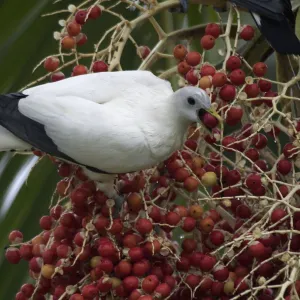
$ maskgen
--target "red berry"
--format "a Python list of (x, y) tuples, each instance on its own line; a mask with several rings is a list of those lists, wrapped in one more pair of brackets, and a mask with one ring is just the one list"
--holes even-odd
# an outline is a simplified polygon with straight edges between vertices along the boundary
[(87, 42), (87, 38), (86, 34), (82, 33), (79, 33), (78, 36), (75, 37), (76, 44), (77, 46), (81, 46), (85, 44)]
[(213, 48), (215, 44), (215, 38), (211, 35), (204, 35), (201, 39), (200, 43), (201, 43), (202, 48), (206, 50), (209, 50)]
[(226, 68), (231, 71), (236, 70), (234, 69), (238, 69), (242, 66), (242, 62), (240, 58), (236, 56), (230, 56), (226, 62)]
[(236, 89), (233, 85), (227, 84), (226, 84), (220, 89), (219, 94), (220, 97), (223, 101), (228, 102), (229, 102), (235, 99), (236, 93)]
[(225, 240), (224, 234), (221, 231), (215, 230), (211, 232), (209, 237), (211, 242), (216, 246), (219, 246), (223, 244)]
[(211, 23), (207, 25), (205, 29), (205, 33), (206, 35), (210, 35), (214, 37), (214, 38), (218, 38), (220, 34), (221, 30), (219, 25), (215, 23)]
[(47, 71), (52, 72), (56, 70), (59, 66), (60, 64), (60, 60), (56, 57), (55, 57), (51, 56), (53, 57), (48, 57), (44, 62), (44, 67)]
[(178, 64), (177, 68), (178, 72), (179, 73), (183, 75), (185, 75), (191, 70), (191, 66), (189, 65), (188, 64), (186, 61), (182, 61)]
[(182, 256), (179, 261), (177, 259), (176, 263), (176, 267), (178, 271), (187, 272), (189, 270), (190, 266), (190, 262), (188, 258)]
[(250, 209), (247, 205), (243, 204), (241, 204), (237, 207), (236, 211), (236, 215), (241, 218), (244, 219), (248, 219), (251, 215), (252, 214)]
[(227, 125), (233, 126), (237, 125), (241, 120), (243, 115), (243, 109), (239, 106), (231, 106), (226, 112), (226, 118), (225, 120)]
[(187, 53), (187, 54), (185, 59), (187, 63), (191, 66), (196, 66), (200, 63), (201, 59), (201, 54), (199, 52), (194, 51)]
[(257, 174), (250, 174), (246, 179), (245, 183), (248, 188), (251, 189), (255, 189), (257, 187), (261, 186), (262, 182), (261, 181), (261, 176)]
[(69, 23), (67, 26), (67, 31), (70, 37), (71, 36), (77, 36), (81, 31), (81, 25), (74, 21), (74, 22)]
[(74, 47), (76, 43), (74, 38), (70, 36), (65, 36), (61, 41), (62, 48), (69, 50), (73, 48), (74, 48)]
[(139, 46), (137, 50), (137, 54), (143, 59), (144, 59), (149, 55), (151, 51), (149, 47), (147, 46)]
[(135, 276), (129, 276), (124, 279), (123, 280), (123, 285), (126, 291), (131, 292), (136, 289), (138, 288), (139, 284), (138, 278)]
[(183, 223), (182, 228), (185, 232), (190, 232), (195, 228), (196, 224), (196, 220), (194, 218), (190, 217), (187, 217), (183, 219)]
[(86, 74), (88, 73), (88, 70), (86, 66), (82, 65), (78, 65), (74, 67), (73, 70), (72, 75), (75, 76)]
[(248, 98), (255, 98), (259, 95), (260, 91), (258, 85), (255, 83), (251, 84), (247, 84), (245, 88), (245, 90), (244, 90), (247, 95)]
[(185, 238), (182, 243), (182, 248), (185, 252), (190, 253), (192, 253), (195, 249), (196, 251), (197, 246), (197, 242), (194, 239), (190, 238)]
[(99, 72), (104, 72), (108, 71), (108, 65), (103, 61), (96, 61), (93, 63), (92, 70), (94, 73)]
[(33, 293), (35, 288), (34, 287), (32, 284), (27, 283), (23, 285), (22, 284), (21, 291), (25, 296), (29, 298), (30, 297), (31, 297)]
[(258, 85), (261, 91), (263, 92), (267, 92), (271, 90), (272, 86), (271, 82), (268, 81), (263, 79), (261, 79), (258, 81)]
[(229, 171), (228, 171), (224, 177), (224, 179), (227, 185), (230, 186), (237, 184), (241, 179), (241, 175), (239, 171), (237, 170), (231, 170)]
[(85, 10), (80, 10), (76, 13), (75, 18), (75, 20), (77, 23), (82, 25), (85, 24), (87, 15), (87, 11)]
[(258, 160), (259, 158), (259, 154), (258, 150), (253, 148), (249, 148), (249, 149), (244, 152), (246, 153), (244, 153), (246, 157), (247, 157), (252, 161), (254, 162)]
[(256, 258), (258, 258), (262, 257), (265, 253), (266, 250), (265, 247), (261, 242), (256, 241), (254, 242), (249, 246), (249, 250), (251, 255)]
[(200, 73), (201, 77), (210, 76), (214, 76), (215, 72), (216, 74), (216, 69), (212, 66), (208, 64), (206, 64), (202, 66), (200, 70)]
[(19, 248), (21, 258), (28, 261), (29, 260), (33, 257), (33, 252), (32, 254), (33, 246), (30, 244), (23, 244), (22, 246), (21, 244), (20, 250)]
[(259, 63), (254, 64), (253, 68), (253, 72), (256, 76), (261, 77), (263, 77), (266, 73), (267, 72), (267, 68), (268, 68), (266, 64), (262, 62), (257, 62)]
[(181, 44), (177, 44), (179, 45), (176, 45), (173, 51), (173, 54), (175, 58), (181, 61), (184, 60), (188, 52), (185, 46)]
[(201, 115), (201, 120), (202, 122), (206, 127), (211, 129), (216, 127), (219, 123), (217, 119), (209, 113), (205, 113), (202, 117)]
[(175, 172), (174, 177), (176, 181), (180, 182), (184, 182), (189, 176), (189, 171), (185, 168), (178, 168)]
[(217, 72), (217, 74), (216, 72), (212, 78), (212, 84), (216, 87), (221, 87), (227, 82), (227, 78), (225, 73), (221, 72)]
[(153, 230), (153, 226), (151, 221), (147, 219), (143, 218), (140, 219), (139, 218), (135, 225), (136, 229), (139, 233), (143, 235), (148, 234)]
[(229, 78), (233, 84), (239, 86), (237, 85), (241, 85), (245, 83), (245, 78), (246, 76), (244, 71), (240, 69), (236, 69), (234, 70), (229, 74)]
[(291, 143), (289, 143), (285, 145), (283, 149), (283, 153), (285, 157), (290, 159), (295, 158), (296, 158), (297, 152), (298, 151), (296, 146), (295, 146)]
[(128, 252), (128, 256), (130, 257), (131, 261), (136, 262), (142, 260), (144, 257), (144, 253), (142, 248), (138, 247), (135, 247), (131, 248)]
[(56, 72), (56, 73), (51, 74), (51, 79), (49, 79), (53, 82), (54, 82), (64, 79), (65, 77), (64, 73), (60, 72)]
[(173, 212), (168, 212), (165, 217), (165, 220), (167, 224), (174, 226), (178, 224), (181, 219), (181, 218), (177, 213)]
[(11, 232), (10, 233), (8, 237), (8, 238), (11, 244), (17, 244), (22, 242), (23, 240), (23, 235), (20, 231), (16, 230), (15, 230)]
[(235, 142), (237, 142), (236, 138), (235, 138), (231, 136), (228, 136), (224, 137), (222, 141), (222, 145), (227, 149), (224, 150), (236, 149), (237, 147), (237, 143)]
[(100, 244), (98, 248), (98, 252), (101, 256), (106, 257), (110, 257), (114, 255), (116, 251), (115, 247), (114, 246), (111, 242), (105, 242), (107, 243)]
[(98, 287), (93, 284), (88, 284), (83, 287), (81, 291), (82, 295), (85, 299), (92, 299), (96, 297), (98, 293)]
[(186, 75), (186, 79), (189, 83), (193, 85), (197, 85), (199, 80), (199, 75), (198, 71), (194, 70), (196, 69), (191, 69)]
[(259, 133), (255, 135), (252, 139), (252, 145), (254, 145), (254, 147), (258, 149), (262, 149), (267, 146), (268, 141), (266, 136), (262, 134)]
[(158, 285), (155, 290), (155, 294), (158, 295), (159, 298), (166, 298), (171, 294), (171, 290), (170, 286), (166, 283), (162, 283)]
[(199, 264), (200, 269), (204, 272), (207, 272), (211, 270), (214, 266), (216, 262), (216, 259), (213, 257), (208, 255), (204, 255), (200, 261)]
[(14, 264), (18, 264), (21, 259), (21, 257), (19, 249), (14, 247), (11, 247), (7, 249), (5, 253), (5, 256), (9, 263)]
[(191, 176), (186, 179), (185, 178), (184, 184), (184, 188), (189, 192), (193, 192), (197, 190), (199, 185), (199, 181), (195, 178)]
[(94, 6), (88, 10), (88, 19), (96, 19), (100, 17), (102, 13), (100, 6), (96, 5)]
[(52, 228), (53, 220), (51, 216), (43, 216), (40, 220), (39, 222), (40, 226), (43, 230), (50, 230)]
[(240, 38), (241, 38), (246, 41), (249, 41), (253, 39), (255, 32), (254, 28), (252, 26), (248, 25), (247, 25), (243, 27), (240, 33)]
[(141, 286), (142, 290), (147, 293), (152, 293), (158, 285), (159, 283), (159, 281), (156, 275), (149, 275), (142, 281)]
[(228, 279), (229, 275), (229, 271), (227, 267), (220, 265), (219, 265), (213, 269), (213, 275), (215, 279), (215, 280), (222, 281), (226, 281)]
[(277, 166), (277, 171), (283, 175), (287, 175), (292, 169), (292, 164), (289, 160), (285, 159), (282, 159), (278, 161)]

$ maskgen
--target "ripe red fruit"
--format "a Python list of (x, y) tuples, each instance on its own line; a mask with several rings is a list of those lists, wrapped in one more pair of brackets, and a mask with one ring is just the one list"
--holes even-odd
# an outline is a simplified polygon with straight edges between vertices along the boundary
[(263, 77), (266, 73), (268, 68), (266, 64), (262, 62), (257, 62), (259, 63), (254, 64), (253, 68), (253, 72), (256, 76), (261, 77)]
[(246, 41), (249, 41), (253, 39), (255, 32), (255, 31), (253, 27), (249, 25), (247, 25), (243, 27), (240, 33), (240, 38)]
[(215, 38), (211, 35), (204, 35), (201, 39), (200, 43), (201, 43), (202, 48), (206, 50), (209, 50), (213, 48), (215, 44)]
[(196, 66), (200, 63), (201, 59), (201, 54), (199, 52), (193, 51), (192, 52), (188, 52), (185, 59), (187, 63), (191, 66)]
[(220, 265), (219, 265), (213, 269), (213, 275), (215, 279), (216, 280), (220, 281), (224, 281), (228, 279), (229, 275), (229, 269), (227, 267)]
[(82, 25), (85, 24), (87, 15), (87, 11), (85, 10), (80, 10), (76, 13), (75, 18), (75, 20), (77, 23)]
[(36, 273), (40, 272), (41, 270), (42, 264), (43, 266), (43, 262), (42, 258), (38, 257), (33, 257), (29, 262), (29, 266), (30, 270)]
[(69, 300), (84, 300), (83, 296), (77, 293), (72, 295), (71, 296)]
[(28, 299), (22, 292), (18, 292), (16, 295), (15, 300), (27, 300)]
[(191, 69), (186, 75), (186, 79), (189, 83), (193, 85), (197, 85), (199, 80), (199, 76), (198, 71), (194, 70), (196, 69)]
[(204, 255), (200, 261), (199, 260), (199, 265), (200, 269), (204, 272), (207, 272), (211, 270), (215, 264), (216, 263), (216, 259), (213, 257), (208, 255)]
[(92, 299), (96, 297), (98, 293), (98, 287), (93, 284), (88, 284), (90, 285), (86, 285), (82, 288), (81, 292), (83, 297), (87, 299)]
[(205, 29), (205, 33), (206, 35), (210, 35), (214, 37), (214, 38), (218, 38), (220, 34), (221, 30), (219, 25), (215, 23), (211, 23), (207, 25)]
[(138, 288), (139, 284), (138, 278), (135, 276), (129, 276), (124, 279), (123, 280), (123, 285), (126, 291), (131, 292), (136, 289)]
[(77, 36), (81, 31), (81, 25), (74, 21), (70, 23), (67, 26), (67, 31), (70, 37), (71, 36)]
[(232, 170), (228, 171), (224, 177), (224, 179), (227, 185), (229, 185), (229, 186), (237, 184), (241, 179), (241, 175), (239, 171), (237, 170)]
[(139, 233), (143, 235), (148, 234), (153, 230), (153, 226), (151, 221), (147, 219), (143, 218), (140, 219), (139, 218), (135, 225), (136, 229)]
[(226, 62), (226, 68), (231, 71), (236, 70), (234, 69), (238, 69), (242, 66), (242, 62), (240, 58), (236, 56), (230, 56)]
[(52, 228), (53, 220), (51, 216), (45, 216), (41, 217), (41, 218), (39, 222), (40, 226), (43, 230), (50, 230)]
[(195, 228), (196, 224), (196, 219), (195, 219), (191, 217), (187, 217), (183, 219), (183, 224), (181, 228), (186, 232), (190, 232)]
[(176, 263), (176, 267), (178, 271), (186, 272), (188, 271), (190, 267), (190, 263), (189, 259), (183, 256), (182, 256), (179, 261), (177, 259)]
[(213, 86), (218, 87), (222, 87), (227, 81), (227, 77), (225, 73), (221, 72), (217, 72), (217, 74), (216, 72), (212, 78), (212, 82)]
[(93, 63), (92, 70), (94, 73), (99, 72), (104, 72), (108, 71), (108, 65), (103, 61), (96, 61)]
[[(102, 293), (106, 293), (110, 291), (112, 287), (112, 283), (110, 279), (107, 277), (103, 277), (98, 280), (97, 287), (98, 291)], [(92, 299), (94, 298), (93, 296)]]
[(165, 217), (165, 220), (167, 224), (174, 226), (178, 224), (181, 219), (181, 218), (177, 213), (173, 212), (168, 212)]
[(168, 297), (171, 293), (171, 289), (169, 285), (166, 283), (162, 283), (158, 285), (155, 290), (155, 294), (158, 295), (158, 298), (164, 298)]
[(247, 280), (243, 278), (237, 278), (234, 282), (234, 286), (237, 290), (238, 293), (240, 293), (248, 289), (249, 287)]
[(65, 77), (64, 73), (60, 72), (56, 72), (56, 73), (51, 74), (51, 76), (50, 80), (53, 82), (54, 82), (64, 79)]
[(144, 292), (149, 293), (149, 294), (153, 292), (158, 285), (159, 283), (159, 281), (156, 275), (149, 275), (143, 280), (141, 284), (141, 288), (142, 288)]
[(232, 149), (237, 149), (237, 145), (236, 141), (237, 142), (236, 138), (235, 138), (231, 136), (227, 136), (225, 137), (224, 137), (222, 141), (222, 145), (227, 149), (224, 150), (230, 151)]
[(69, 50), (73, 48), (74, 48), (74, 47), (76, 43), (74, 38), (70, 36), (65, 36), (61, 41), (62, 48)]
[(88, 19), (96, 19), (100, 17), (102, 13), (101, 9), (99, 5), (96, 5), (92, 7), (88, 10)]
[(261, 172), (262, 169), (262, 171), (266, 171), (268, 170), (268, 166), (266, 161), (264, 160), (258, 160), (254, 163), (253, 168), (254, 170), (258, 172)]
[(283, 175), (287, 175), (292, 169), (292, 164), (289, 160), (285, 159), (282, 159), (278, 161), (277, 166), (277, 171)]
[(272, 223), (276, 223), (278, 222), (286, 216), (287, 214), (285, 210), (281, 208), (277, 208), (273, 210), (271, 214), (271, 218), (270, 218)]
[(240, 69), (236, 69), (234, 70), (229, 74), (229, 78), (233, 84), (239, 86), (237, 85), (241, 85), (245, 83), (245, 78), (246, 76), (244, 71)]
[(202, 117), (201, 115), (201, 120), (204, 125), (208, 128), (215, 128), (218, 124), (219, 123), (217, 119), (209, 113), (205, 113)]
[(249, 149), (244, 152), (246, 153), (244, 153), (246, 157), (247, 157), (252, 161), (254, 162), (258, 160), (259, 158), (259, 154), (258, 150), (253, 148), (249, 148)]
[(175, 172), (174, 177), (176, 181), (180, 182), (184, 182), (189, 176), (189, 171), (185, 168), (178, 168)]
[(246, 179), (245, 183), (248, 188), (250, 189), (254, 189), (259, 186), (261, 186), (262, 182), (261, 181), (261, 176), (257, 174), (250, 174)]
[(87, 38), (86, 34), (82, 33), (79, 33), (78, 36), (75, 37), (76, 44), (77, 46), (81, 46), (85, 44), (87, 42)]
[(255, 135), (252, 139), (252, 146), (253, 144), (255, 148), (259, 149), (263, 149), (267, 145), (268, 141), (266, 136), (262, 134), (259, 133)]
[(259, 95), (260, 91), (258, 85), (259, 84), (254, 83), (252, 84), (247, 84), (244, 90), (247, 95), (248, 98), (255, 98)]
[(19, 249), (14, 247), (11, 247), (7, 249), (5, 253), (5, 256), (9, 263), (14, 264), (18, 264), (21, 259), (21, 257)]
[(60, 60), (56, 57), (50, 56), (52, 57), (48, 57), (44, 62), (44, 67), (47, 71), (52, 72), (56, 70), (59, 66), (60, 64)]
[(216, 71), (215, 67), (212, 66), (208, 64), (205, 64), (201, 67), (200, 72), (201, 77), (210, 76), (215, 76), (213, 75), (217, 72)]
[(22, 242), (23, 240), (23, 235), (20, 231), (16, 230), (14, 230), (9, 234), (8, 238), (11, 244), (17, 244)]
[(258, 81), (258, 85), (261, 91), (263, 92), (267, 92), (271, 90), (272, 86), (271, 82), (263, 79), (261, 79)]
[(185, 178), (184, 184), (184, 188), (189, 192), (193, 192), (197, 190), (199, 185), (199, 181), (195, 178), (191, 176), (186, 179)]
[(135, 247), (131, 248), (128, 252), (128, 255), (131, 260), (131, 261), (136, 262), (142, 260), (144, 257), (143, 249), (140, 247)]
[(116, 250), (114, 246), (111, 242), (105, 242), (107, 243), (100, 244), (98, 248), (98, 252), (101, 256), (106, 257), (110, 257), (115, 254)]
[(197, 242), (194, 239), (190, 238), (185, 238), (182, 243), (182, 248), (185, 252), (190, 253), (192, 253), (195, 249), (196, 251), (197, 246)]
[(181, 61), (184, 60), (188, 52), (185, 46), (181, 44), (179, 44), (174, 47), (173, 54), (175, 58)]
[(211, 243), (215, 245), (215, 246), (219, 246), (223, 244), (225, 240), (224, 234), (220, 231), (219, 230), (215, 230), (211, 232), (209, 236)]
[(33, 255), (32, 251), (33, 247), (31, 244), (23, 244), (22, 246), (21, 244), (20, 250), (19, 248), (21, 258), (28, 261), (29, 260), (33, 257)]
[(226, 118), (225, 120), (227, 125), (233, 126), (237, 125), (241, 120), (243, 115), (243, 108), (242, 110), (241, 106), (231, 106), (226, 112)]
[(264, 245), (260, 242), (256, 241), (252, 243), (249, 247), (249, 251), (252, 256), (256, 258), (258, 258), (262, 257), (265, 253), (266, 250)]
[(177, 67), (178, 73), (183, 74), (181, 75), (185, 75), (191, 70), (191, 66), (185, 61), (181, 61), (178, 65)]
[(86, 66), (82, 65), (76, 65), (73, 69), (72, 75), (75, 76), (86, 74), (88, 73), (88, 70)]
[(201, 277), (198, 275), (190, 274), (186, 277), (185, 282), (191, 289), (193, 289), (198, 286), (201, 280)]
[(247, 218), (251, 217), (251, 212), (250, 208), (246, 205), (244, 204), (240, 204), (236, 209), (236, 215), (241, 218), (244, 219), (249, 219)]
[(228, 102), (229, 102), (235, 99), (236, 93), (236, 89), (233, 85), (227, 84), (226, 84), (220, 89), (219, 94), (220, 97), (223, 101)]
[(137, 50), (137, 55), (138, 55), (143, 59), (144, 59), (149, 55), (151, 51), (149, 47), (147, 46), (142, 45), (138, 47)]
[(295, 146), (291, 143), (287, 143), (284, 147), (283, 149), (283, 153), (285, 157), (290, 159), (295, 158), (297, 154), (296, 155), (297, 151), (297, 147)]

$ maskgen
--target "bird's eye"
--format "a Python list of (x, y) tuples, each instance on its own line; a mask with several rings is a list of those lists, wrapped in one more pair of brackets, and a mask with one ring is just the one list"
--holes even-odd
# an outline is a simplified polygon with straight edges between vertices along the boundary
[(194, 98), (192, 97), (188, 97), (187, 102), (191, 105), (195, 105), (196, 102)]

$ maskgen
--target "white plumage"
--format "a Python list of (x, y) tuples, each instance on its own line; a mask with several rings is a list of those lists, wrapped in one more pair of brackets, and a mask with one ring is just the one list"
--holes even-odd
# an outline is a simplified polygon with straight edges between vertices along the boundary
[[(75, 160), (78, 164), (95, 168), (113, 174), (136, 171), (153, 166), (165, 159), (182, 146), (185, 132), (190, 124), (199, 120), (199, 110), (210, 110), (210, 100), (204, 91), (195, 87), (185, 87), (174, 93), (169, 82), (158, 78), (148, 71), (124, 71), (118, 72), (96, 73), (69, 78), (58, 82), (46, 84), (24, 90), (23, 94), (28, 96), (19, 100), (18, 109), (22, 115), (43, 125), (46, 133), (57, 147), (59, 151)], [(0, 144), (0, 149), (4, 150), (20, 148), (16, 150), (31, 149), (30, 143), (25, 143), (1, 127), (0, 136), (5, 137)]]

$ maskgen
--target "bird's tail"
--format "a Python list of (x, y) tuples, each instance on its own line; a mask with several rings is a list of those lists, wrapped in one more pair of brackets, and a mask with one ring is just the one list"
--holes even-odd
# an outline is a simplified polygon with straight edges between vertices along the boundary
[(263, 17), (265, 16), (260, 16), (258, 21), (256, 14), (252, 13), (252, 15), (257, 25), (260, 29), (262, 33), (268, 41), (275, 51), (281, 54), (289, 54), (300, 55), (300, 42), (295, 33), (293, 28), (289, 23), (287, 19), (277, 20), (273, 20), (269, 18)]
[(13, 100), (11, 99), (6, 95), (0, 95), (0, 152), (8, 151), (12, 151), (25, 152), (31, 149), (30, 145), (24, 142), (8, 130), (5, 127), (1, 126), (2, 121), (5, 119), (9, 118), (9, 112), (12, 114), (11, 117), (12, 121), (13, 119), (13, 114), (12, 110), (8, 109), (7, 103), (11, 102), (12, 104)]

